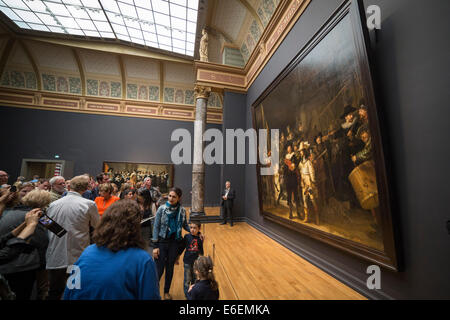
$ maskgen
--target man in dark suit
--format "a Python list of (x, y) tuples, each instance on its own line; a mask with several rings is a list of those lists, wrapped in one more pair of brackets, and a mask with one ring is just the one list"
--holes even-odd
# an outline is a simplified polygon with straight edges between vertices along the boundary
[(221, 225), (225, 225), (227, 222), (227, 216), (230, 221), (230, 226), (233, 226), (232, 213), (233, 201), (235, 197), (235, 190), (231, 188), (231, 184), (230, 181), (227, 181), (225, 190), (222, 191), (221, 211), (222, 215), (223, 223), (222, 221)]

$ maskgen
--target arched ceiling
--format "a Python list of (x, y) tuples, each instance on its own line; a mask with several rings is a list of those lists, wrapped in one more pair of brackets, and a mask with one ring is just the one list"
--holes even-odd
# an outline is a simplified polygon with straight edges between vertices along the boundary
[(208, 0), (206, 18), (203, 24), (215, 40), (210, 40), (209, 47), (210, 57), (209, 61), (217, 63), (243, 67), (249, 58), (270, 20), (281, 0)]

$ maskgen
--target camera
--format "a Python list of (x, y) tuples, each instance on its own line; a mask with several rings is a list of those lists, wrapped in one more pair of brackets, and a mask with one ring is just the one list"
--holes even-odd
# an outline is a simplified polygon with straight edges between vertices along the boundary
[(14, 185), (10, 187), (9, 191), (12, 192), (16, 192), (17, 191), (17, 187)]

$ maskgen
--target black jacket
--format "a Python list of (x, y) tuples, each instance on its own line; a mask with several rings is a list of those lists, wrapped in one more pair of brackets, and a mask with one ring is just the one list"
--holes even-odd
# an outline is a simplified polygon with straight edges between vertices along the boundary
[(215, 291), (211, 289), (211, 285), (209, 280), (202, 280), (197, 282), (191, 290), (191, 291), (187, 293), (187, 299), (190, 300), (219, 300), (219, 289), (215, 290)]
[[(28, 240), (30, 245), (26, 248), (14, 258), (8, 262), (0, 265), (0, 273), (7, 274), (37, 269), (41, 267), (45, 267), (45, 256), (48, 245), (48, 234), (46, 229), (42, 225), (38, 224), (34, 233)], [(32, 208), (21, 207), (5, 211), (0, 221), (0, 236), (6, 236), (13, 230), (23, 222), (24, 222), (26, 213)]]
[(3, 265), (9, 262), (18, 256), (19, 254), (31, 249), (32, 250), (32, 246), (28, 244), (25, 240), (15, 237), (10, 233), (0, 236), (0, 265)]
[(193, 265), (195, 260), (200, 256), (198, 255), (202, 255), (204, 254), (203, 243), (199, 235), (195, 236), (194, 236), (190, 233), (189, 233), (184, 236), (184, 243), (185, 253), (183, 259), (184, 264), (186, 264)]
[[(232, 207), (235, 196), (235, 191), (234, 189), (230, 187), (229, 194), (228, 192), (227, 200), (221, 200), (221, 205), (223, 206), (226, 201), (229, 203), (227, 204), (231, 204)], [(226, 190), (225, 188), (222, 192), (222, 197), (226, 195)]]

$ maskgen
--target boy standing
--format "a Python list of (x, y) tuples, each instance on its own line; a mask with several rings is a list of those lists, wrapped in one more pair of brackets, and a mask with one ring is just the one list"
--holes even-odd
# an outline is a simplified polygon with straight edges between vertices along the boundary
[(201, 222), (191, 222), (189, 226), (190, 228), (190, 232), (184, 236), (185, 246), (186, 251), (185, 252), (183, 260), (184, 264), (184, 291), (186, 298), (190, 285), (194, 282), (195, 276), (193, 269), (194, 262), (199, 256), (204, 254), (203, 247), (203, 240), (200, 238), (199, 233), (201, 226)]

